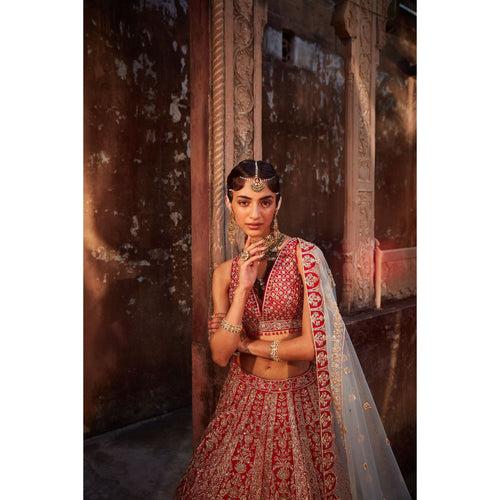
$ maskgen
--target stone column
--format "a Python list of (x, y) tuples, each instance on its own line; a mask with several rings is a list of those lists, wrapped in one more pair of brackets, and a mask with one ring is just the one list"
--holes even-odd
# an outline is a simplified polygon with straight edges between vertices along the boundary
[(375, 156), (375, 96), (376, 74), (379, 58), (379, 52), (385, 41), (385, 27), (387, 8), (390, 0), (346, 0), (336, 5), (334, 18), (335, 30), (344, 43), (344, 52), (346, 77), (345, 140), (346, 182), (343, 251), (343, 278), (344, 282), (341, 308), (347, 313), (373, 307), (374, 303), (374, 181)]
[[(262, 159), (261, 117), (262, 99), (262, 41), (267, 9), (264, 0), (211, 0), (210, 5), (210, 17), (205, 28), (210, 34), (209, 44), (210, 68), (208, 95), (209, 109), (208, 134), (208, 149), (205, 186), (208, 204), (193, 202), (193, 233), (198, 231), (205, 220), (210, 229), (204, 242), (200, 240), (197, 248), (193, 248), (193, 317), (204, 321), (193, 321), (193, 445), (197, 444), (215, 408), (216, 401), (227, 370), (220, 369), (212, 363), (208, 343), (206, 323), (212, 311), (211, 296), (211, 279), (213, 271), (219, 264), (233, 256), (227, 237), (228, 214), (224, 204), (225, 178), (236, 163), (247, 158)], [(209, 253), (209, 269), (204, 278), (200, 278), (201, 265), (195, 266), (205, 252)], [(193, 23), (191, 39), (194, 45), (201, 46), (195, 39), (204, 36), (198, 31), (204, 28), (198, 23)], [(204, 178), (202, 174), (195, 174), (194, 182), (201, 185)], [(192, 73), (203, 73), (203, 68), (192, 64)], [(192, 151), (197, 138), (193, 135), (191, 139)], [(205, 87), (201, 86), (194, 91), (205, 92)], [(197, 18), (198, 13), (192, 12), (193, 19)], [(195, 219), (200, 227), (195, 228)], [(204, 195), (197, 192), (203, 200)]]

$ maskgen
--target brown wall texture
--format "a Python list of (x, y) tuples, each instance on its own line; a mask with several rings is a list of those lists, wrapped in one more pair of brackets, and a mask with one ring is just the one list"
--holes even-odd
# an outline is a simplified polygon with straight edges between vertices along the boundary
[(396, 302), (378, 311), (371, 311), (345, 318), (347, 329), (357, 353), (392, 448), (409, 489), (414, 498), (416, 494), (416, 327), (416, 306), (414, 297)]
[[(283, 205), (280, 211), (280, 228), (288, 233), (301, 236), (317, 243), (324, 252), (334, 275), (340, 301), (342, 285), (341, 241), (343, 236), (345, 184), (344, 133), (345, 95), (343, 49), (331, 23), (333, 8), (330, 1), (269, 0), (268, 22), (265, 28), (263, 47), (263, 157), (275, 164), (282, 176)], [(381, 52), (377, 75), (376, 104), (375, 231), (383, 249), (416, 246), (416, 77), (412, 75), (416, 58), (415, 32), (416, 18), (400, 10), (396, 19), (392, 21), (386, 45)], [(384, 305), (381, 311), (369, 311), (344, 318), (395, 453), (411, 493), (416, 493), (416, 303), (414, 297), (406, 300)]]
[(416, 246), (416, 65), (416, 22), (412, 15), (401, 10), (387, 37), (387, 42), (380, 54), (380, 62), (377, 74), (376, 101), (376, 155), (375, 178), (375, 237), (379, 240), (382, 250)]
[(190, 329), (191, 323), (191, 255), (189, 106), (188, 79), (189, 63), (187, 1), (156, 2), (139, 0), (127, 2), (86, 0), (84, 15), (85, 52), (84, 113), (85, 262), (84, 267), (85, 361), (84, 365), (85, 429), (88, 435), (99, 433), (190, 404), (191, 391)]
[(330, 2), (302, 2), (277, 0), (268, 2), (268, 22), (264, 31), (263, 54), (263, 101), (262, 105), (263, 135), (263, 158), (274, 164), (281, 176), (283, 200), (279, 220), (281, 230), (289, 234), (299, 236), (316, 243), (321, 247), (333, 271), (339, 293), (341, 289), (341, 241), (343, 233), (344, 191), (344, 62), (336, 49), (335, 29), (329, 25), (333, 8)]

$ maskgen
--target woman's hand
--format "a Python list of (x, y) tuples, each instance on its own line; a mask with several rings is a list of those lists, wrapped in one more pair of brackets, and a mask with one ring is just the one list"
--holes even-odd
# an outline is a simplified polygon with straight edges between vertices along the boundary
[(250, 258), (245, 261), (238, 257), (237, 261), (239, 268), (239, 282), (238, 287), (244, 290), (250, 290), (253, 286), (257, 277), (258, 269), (258, 261), (263, 260), (267, 247), (266, 241), (263, 239), (253, 243), (249, 243), (250, 238), (246, 239), (244, 250), (250, 253)]
[(252, 341), (245, 335), (241, 335), (240, 338), (239, 342), (237, 346), (237, 350), (241, 353), (250, 353), (250, 351), (248, 347), (248, 344)]
[(225, 313), (214, 313), (208, 321), (208, 326), (209, 336), (213, 334), (216, 330), (220, 328), (221, 322), (225, 315)]

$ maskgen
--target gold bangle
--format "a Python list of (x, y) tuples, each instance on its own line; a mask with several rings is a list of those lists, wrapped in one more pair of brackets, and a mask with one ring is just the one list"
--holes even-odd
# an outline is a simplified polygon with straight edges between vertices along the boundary
[(227, 331), (233, 334), (239, 335), (243, 329), (243, 325), (242, 324), (238, 325), (234, 325), (227, 322), (224, 317), (221, 322), (221, 327)]
[(270, 344), (270, 356), (273, 361), (280, 361), (280, 358), (278, 352), (278, 347), (281, 340), (273, 340)]

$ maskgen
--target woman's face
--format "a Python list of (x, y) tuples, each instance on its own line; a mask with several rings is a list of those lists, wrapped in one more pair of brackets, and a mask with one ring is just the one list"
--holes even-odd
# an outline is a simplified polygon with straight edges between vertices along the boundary
[(231, 203), (231, 208), (234, 213), (236, 222), (241, 229), (254, 241), (266, 236), (271, 233), (271, 226), (276, 208), (276, 194), (271, 191), (265, 182), (264, 189), (259, 192), (253, 191), (250, 186), (253, 179), (249, 179), (245, 183), (244, 187), (237, 191), (233, 191), (233, 197)]

